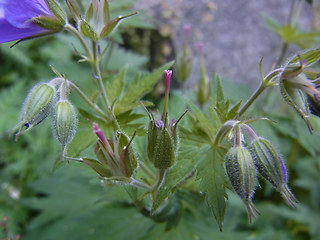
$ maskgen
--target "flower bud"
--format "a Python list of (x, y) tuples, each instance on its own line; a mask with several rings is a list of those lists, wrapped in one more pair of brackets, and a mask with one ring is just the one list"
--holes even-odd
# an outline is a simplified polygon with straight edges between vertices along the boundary
[[(56, 99), (56, 91), (54, 86), (48, 83), (44, 83), (36, 85), (32, 88), (27, 97), (25, 101), (22, 109), (21, 118), (21, 122), (17, 126), (17, 128), (20, 128), (16, 136), (18, 136), (27, 131), (31, 129), (36, 125), (40, 123), (51, 113), (53, 105)], [(22, 129), (24, 125), (27, 129), (23, 130)]]
[(225, 165), (227, 174), (231, 184), (235, 192), (239, 195), (246, 205), (250, 223), (252, 222), (252, 217), (256, 217), (256, 214), (260, 214), (254, 206), (251, 200), (252, 196), (253, 196), (256, 185), (256, 170), (254, 165), (253, 160), (247, 148), (240, 146), (236, 146), (231, 148), (230, 148), (225, 157)]
[(203, 54), (203, 45), (202, 43), (198, 43), (197, 46), (199, 51), (200, 59), (200, 64), (201, 72), (200, 79), (198, 87), (197, 97), (198, 103), (202, 106), (209, 100), (211, 93), (211, 86), (209, 81), (208, 80), (206, 73), (205, 60)]
[(297, 200), (291, 192), (288, 187), (288, 180), (286, 168), (284, 164), (282, 159), (270, 141), (261, 137), (257, 137), (251, 144), (250, 151), (253, 157), (255, 166), (260, 174), (267, 180), (281, 193), (283, 197), (286, 201), (289, 206), (294, 207)]
[(191, 52), (189, 47), (188, 45), (189, 35), (191, 28), (191, 26), (189, 25), (185, 25), (184, 28), (185, 35), (184, 38), (184, 45), (181, 53), (178, 55), (176, 65), (176, 75), (178, 80), (183, 84), (185, 83), (189, 76), (192, 68), (192, 60), (190, 52)]
[[(104, 168), (109, 169), (111, 174), (106, 177), (125, 177), (130, 178), (133, 174), (137, 166), (137, 158), (135, 153), (131, 145), (133, 139), (136, 133), (135, 132), (130, 141), (126, 135), (120, 132), (113, 136), (113, 140), (107, 140), (97, 123), (93, 123), (93, 129), (99, 138), (96, 145), (95, 153), (100, 163)], [(98, 174), (97, 168), (92, 167)]]
[(175, 144), (167, 128), (163, 128), (159, 133), (157, 137), (156, 143), (154, 151), (153, 160), (154, 166), (159, 169), (167, 169), (174, 165), (176, 157), (176, 153)]
[(76, 108), (67, 100), (62, 99), (58, 101), (55, 107), (55, 114), (53, 120), (53, 124), (54, 134), (62, 146), (62, 160), (66, 153), (68, 145), (69, 145), (73, 138), (76, 132), (77, 124), (78, 120), (77, 119), (77, 115)]

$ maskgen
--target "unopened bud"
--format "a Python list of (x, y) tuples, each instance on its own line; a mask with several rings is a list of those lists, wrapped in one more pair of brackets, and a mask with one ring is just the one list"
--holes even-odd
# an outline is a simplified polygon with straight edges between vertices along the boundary
[(240, 197), (246, 205), (250, 223), (252, 222), (252, 217), (256, 217), (256, 214), (260, 214), (254, 206), (251, 199), (254, 193), (256, 185), (256, 170), (254, 165), (253, 160), (247, 148), (241, 146), (237, 146), (229, 149), (225, 157), (225, 165), (227, 174), (231, 184), (234, 190)]
[(294, 196), (291, 192), (288, 187), (288, 182), (287, 171), (282, 159), (270, 141), (261, 137), (257, 137), (252, 143), (250, 149), (251, 153), (253, 157), (255, 166), (261, 175), (267, 180), (281, 193), (283, 197), (286, 201), (289, 206), (294, 207), (297, 202), (296, 198)]
[(188, 111), (185, 111), (178, 120), (172, 119), (169, 124), (167, 122), (166, 124), (161, 120), (157, 120), (152, 117), (149, 124), (148, 133), (148, 157), (155, 167), (162, 170), (167, 169), (174, 165), (176, 158), (178, 154), (179, 144), (179, 134), (178, 123)]
[[(120, 132), (116, 135), (114, 135), (112, 140), (107, 140), (99, 127), (96, 123), (93, 123), (93, 128), (95, 132), (99, 138), (95, 149), (95, 153), (99, 161), (105, 168), (110, 169), (110, 176), (106, 177), (125, 177), (130, 178), (133, 174), (137, 166), (137, 158), (135, 153), (131, 145), (133, 139), (136, 133), (135, 132), (130, 141), (126, 135)], [(100, 174), (97, 170), (91, 166), (96, 172)]]
[(64, 25), (66, 22), (67, 17), (66, 14), (62, 8), (56, 0), (45, 0), (49, 8), (55, 17), (60, 21), (61, 25)]
[(174, 165), (176, 156), (175, 153), (175, 145), (173, 140), (171, 137), (167, 128), (163, 128), (165, 129), (162, 129), (157, 137), (157, 140), (154, 152), (153, 159), (154, 166), (159, 169), (167, 169)]
[[(40, 123), (51, 113), (53, 105), (56, 99), (56, 92), (55, 87), (50, 84), (46, 83), (42, 83), (37, 85), (32, 88), (27, 97), (24, 103), (22, 110), (21, 117), (21, 121), (18, 125), (19, 131), (17, 136), (31, 129), (36, 125)], [(22, 130), (23, 127), (26, 127), (26, 129)]]
[(55, 32), (61, 31), (63, 28), (64, 24), (61, 23), (57, 18), (49, 16), (45, 16), (43, 15), (41, 16), (40, 16), (32, 18), (32, 22), (37, 25), (41, 27), (52, 31)]
[(197, 97), (198, 103), (202, 106), (209, 100), (211, 93), (211, 87), (210, 83), (206, 74), (206, 70), (205, 61), (203, 54), (203, 45), (202, 43), (198, 43), (197, 45), (200, 57), (200, 64), (201, 72), (200, 79), (198, 87)]
[(58, 101), (55, 107), (55, 114), (53, 119), (54, 133), (55, 136), (62, 146), (62, 160), (66, 153), (68, 145), (69, 145), (73, 138), (76, 132), (77, 124), (77, 113), (75, 107), (67, 100), (62, 100)]
[(94, 30), (85, 20), (81, 20), (80, 23), (80, 30), (83, 35), (90, 38), (91, 40), (95, 41), (99, 40), (98, 39), (97, 33)]

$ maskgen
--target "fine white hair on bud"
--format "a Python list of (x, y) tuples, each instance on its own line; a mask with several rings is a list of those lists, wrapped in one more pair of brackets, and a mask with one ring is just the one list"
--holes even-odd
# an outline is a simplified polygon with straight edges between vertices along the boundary
[(295, 203), (298, 202), (294, 196), (291, 192), (288, 186), (288, 177), (286, 168), (282, 158), (281, 157), (270, 141), (261, 137), (259, 137), (251, 143), (250, 150), (252, 157), (253, 157), (256, 168), (263, 178), (264, 178), (268, 181), (280, 192), (282, 196), (285, 200), (288, 205), (295, 208)]
[(78, 123), (77, 114), (76, 108), (67, 100), (60, 100), (56, 103), (55, 110), (53, 120), (53, 132), (56, 138), (60, 143), (62, 147), (62, 161), (67, 151), (68, 146), (72, 140), (76, 132), (77, 124)]
[(247, 148), (240, 146), (236, 146), (230, 148), (225, 157), (225, 166), (228, 177), (232, 186), (234, 190), (243, 201), (246, 206), (249, 218), (250, 223), (252, 223), (252, 217), (256, 218), (255, 217), (260, 214), (252, 202), (252, 198), (255, 190), (256, 184), (256, 175), (257, 175), (253, 160)]
[(41, 83), (34, 86), (30, 91), (27, 97), (24, 102), (21, 112), (21, 120), (19, 124), (15, 127), (14, 131), (18, 130), (16, 137), (20, 136), (22, 134), (27, 131), (31, 130), (32, 128), (40, 123), (48, 117), (52, 111), (53, 106), (56, 100), (56, 90), (54, 86), (48, 83)]

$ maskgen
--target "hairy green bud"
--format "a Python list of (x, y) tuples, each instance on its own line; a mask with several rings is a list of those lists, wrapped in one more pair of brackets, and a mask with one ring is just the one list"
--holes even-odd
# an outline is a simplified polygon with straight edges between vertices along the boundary
[(179, 146), (179, 142), (178, 121), (173, 119), (170, 124), (165, 125), (162, 120), (152, 119), (149, 124), (148, 135), (148, 156), (151, 162), (153, 162), (154, 166), (159, 169), (167, 169), (174, 165), (176, 157), (178, 152)]
[(270, 141), (261, 137), (257, 137), (251, 144), (250, 149), (251, 154), (253, 157), (255, 165), (259, 173), (277, 189), (281, 193), (283, 197), (286, 201), (289, 206), (294, 207), (297, 200), (291, 192), (288, 187), (288, 180), (287, 171), (282, 159)]
[[(24, 103), (21, 113), (21, 120), (17, 127), (19, 130), (16, 136), (18, 136), (31, 129), (35, 126), (43, 121), (52, 111), (52, 107), (56, 100), (56, 91), (54, 86), (48, 83), (42, 83), (33, 87), (29, 93)], [(26, 129), (22, 130), (23, 127), (26, 127)]]
[(252, 217), (256, 217), (256, 214), (260, 214), (254, 206), (251, 199), (254, 193), (256, 185), (256, 170), (254, 165), (253, 160), (247, 148), (240, 146), (236, 146), (231, 148), (230, 148), (225, 157), (225, 165), (227, 174), (231, 184), (234, 190), (240, 197), (246, 205), (250, 223), (252, 222)]
[(53, 131), (55, 136), (62, 146), (62, 160), (66, 153), (68, 145), (69, 145), (73, 138), (76, 132), (77, 124), (78, 123), (77, 116), (76, 108), (67, 100), (59, 100), (56, 105), (55, 108), (55, 114), (53, 120)]

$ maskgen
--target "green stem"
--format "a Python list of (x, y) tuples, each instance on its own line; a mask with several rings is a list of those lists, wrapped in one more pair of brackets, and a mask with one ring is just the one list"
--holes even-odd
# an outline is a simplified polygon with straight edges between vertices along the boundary
[(84, 39), (80, 33), (76, 28), (71, 25), (67, 23), (65, 26), (65, 30), (66, 30), (71, 33), (78, 38), (78, 39), (82, 45), (86, 52), (88, 58), (91, 59), (91, 51), (90, 51), (88, 46)]
[(151, 186), (148, 185), (133, 178), (130, 178), (131, 182), (130, 184), (133, 186), (135, 186), (135, 187), (144, 189), (148, 191), (151, 191)]
[(243, 115), (245, 112), (253, 103), (261, 94), (268, 86), (269, 85), (263, 82), (262, 82), (259, 87), (251, 96), (247, 101), (239, 110), (236, 116), (237, 118)]
[(93, 56), (91, 64), (93, 71), (94, 77), (96, 78), (99, 90), (102, 92), (103, 101), (107, 108), (110, 106), (107, 94), (102, 78), (100, 68), (100, 60), (97, 47), (97, 42), (93, 41), (92, 40)]
[(86, 96), (76, 84), (70, 81), (69, 82), (69, 83), (71, 87), (83, 100), (86, 104), (87, 104), (93, 109), (100, 115), (104, 118), (108, 119), (108, 116), (93, 102)]
[(153, 179), (155, 179), (155, 175), (154, 174), (149, 168), (149, 167), (142, 162), (141, 163), (140, 161), (139, 166), (141, 169), (142, 170), (150, 177)]
[(167, 169), (158, 169), (158, 177), (156, 182), (154, 186), (153, 187), (152, 193), (154, 200), (155, 198), (155, 196), (163, 183), (164, 182), (166, 177)]

